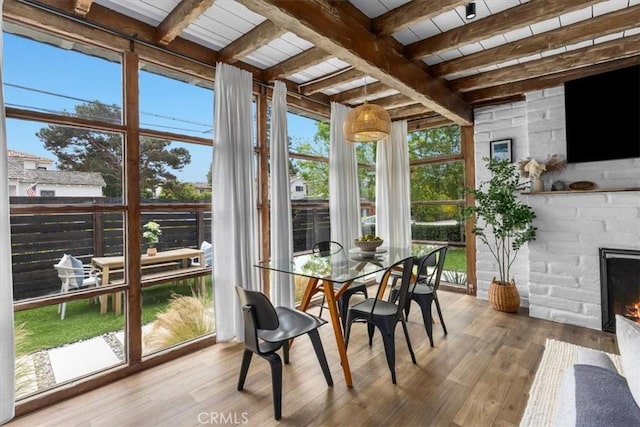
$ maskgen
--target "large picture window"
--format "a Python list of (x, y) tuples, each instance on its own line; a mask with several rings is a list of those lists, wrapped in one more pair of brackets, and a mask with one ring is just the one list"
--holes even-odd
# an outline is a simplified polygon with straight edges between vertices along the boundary
[[(123, 107), (125, 63), (123, 54), (8, 23), (3, 37), (9, 171), (15, 324), (17, 340), (18, 399), (47, 392), (163, 350), (213, 334), (211, 239), (211, 208), (213, 144), (213, 82), (143, 62), (139, 62), (139, 105), (126, 104), (140, 112), (140, 127), (126, 124), (127, 111)], [(137, 155), (140, 197), (126, 193), (132, 164), (124, 159), (135, 150)], [(160, 237), (154, 243), (156, 259), (147, 254), (146, 224), (157, 223)], [(190, 335), (172, 328), (185, 311), (193, 316), (192, 323), (206, 326), (192, 329)], [(138, 329), (125, 328), (131, 318), (142, 327)], [(131, 295), (138, 295), (140, 306), (128, 304)], [(130, 262), (132, 252), (141, 254), (138, 262)], [(140, 248), (133, 252), (132, 241), (140, 241)], [(134, 274), (128, 269), (137, 263), (139, 267)]]

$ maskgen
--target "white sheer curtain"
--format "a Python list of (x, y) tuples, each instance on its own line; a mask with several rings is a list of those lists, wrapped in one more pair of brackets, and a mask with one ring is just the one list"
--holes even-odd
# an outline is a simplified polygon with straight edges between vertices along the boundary
[(215, 306), (217, 339), (221, 341), (232, 339), (235, 335), (239, 340), (244, 340), (240, 308), (235, 291), (235, 285), (257, 290), (259, 286), (255, 279), (255, 267), (258, 230), (254, 189), (255, 183), (253, 173), (252, 77), (250, 73), (226, 64), (218, 63), (216, 67), (215, 88), (215, 141), (213, 157), (213, 257), (213, 276), (215, 295)]
[[(290, 259), (293, 252), (289, 166), (287, 120), (286, 87), (282, 81), (276, 81), (274, 85), (271, 116), (270, 164), (271, 194), (270, 200), (271, 210), (270, 221), (271, 243), (271, 259)], [(277, 306), (294, 307), (294, 298), (293, 275), (280, 272), (272, 272), (271, 277), (272, 301)]]
[[(2, 80), (2, 20), (0, 19), (0, 162), (0, 178), (2, 182), (0, 186), (0, 425), (13, 418), (15, 414), (14, 403), (15, 399), (14, 392), (15, 371), (14, 348), (14, 324), (13, 311), (11, 247), (11, 236), (9, 214), (8, 168), (5, 114)], [(0, 0), (0, 10), (2, 10), (3, 0)]]
[(360, 219), (360, 197), (356, 155), (354, 143), (349, 142), (345, 139), (343, 131), (343, 123), (350, 109), (342, 104), (332, 102), (331, 107), (329, 171), (329, 196), (331, 231), (331, 240), (341, 243), (346, 249), (352, 246), (353, 239), (359, 237), (361, 228)]
[(391, 132), (389, 136), (385, 141), (378, 143), (376, 165), (376, 234), (385, 240), (385, 245), (393, 247), (405, 247), (411, 243), (410, 190), (410, 179), (407, 136), (407, 121), (397, 121), (392, 123)]

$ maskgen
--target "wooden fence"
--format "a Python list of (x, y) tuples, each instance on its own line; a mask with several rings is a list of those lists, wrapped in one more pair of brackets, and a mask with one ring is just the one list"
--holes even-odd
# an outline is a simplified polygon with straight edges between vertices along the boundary
[[(89, 264), (93, 256), (105, 256), (120, 255), (124, 253), (123, 213), (97, 213), (75, 214), (60, 213), (56, 214), (11, 215), (11, 233), (14, 300), (39, 297), (59, 292), (61, 283), (54, 266), (66, 252)], [(187, 247), (198, 248), (203, 240), (211, 241), (211, 212), (195, 211), (187, 212), (146, 213), (141, 215), (140, 232), (144, 223), (152, 220), (160, 224), (162, 233), (158, 247), (159, 251)], [(315, 241), (330, 239), (329, 209), (316, 203), (298, 202), (292, 210), (294, 252), (309, 250)], [(87, 202), (87, 198), (43, 198), (11, 197), (11, 204), (39, 203), (66, 204)]]
[[(14, 300), (19, 300), (37, 297), (59, 292), (61, 283), (54, 266), (66, 252), (88, 264), (94, 256), (120, 255), (124, 253), (123, 213), (98, 213), (76, 214), (60, 214), (24, 215), (12, 215), (10, 221), (11, 225), (12, 265)], [(193, 212), (154, 212), (141, 215), (140, 231), (143, 224), (152, 220), (161, 224), (162, 234), (157, 250), (166, 250), (187, 247), (198, 248), (203, 240), (211, 240), (211, 212), (195, 211)], [(19, 198), (11, 198), (11, 204), (17, 203)], [(55, 203), (60, 204), (60, 198), (55, 198)], [(41, 204), (44, 198), (37, 198)]]

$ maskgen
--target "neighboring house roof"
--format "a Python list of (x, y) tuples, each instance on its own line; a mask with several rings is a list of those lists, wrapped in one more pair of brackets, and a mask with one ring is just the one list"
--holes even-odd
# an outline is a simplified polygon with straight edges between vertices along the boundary
[(22, 159), (35, 160), (40, 162), (53, 163), (51, 159), (31, 154), (9, 149), (8, 151), (7, 149), (7, 156), (10, 158), (18, 158)]
[(12, 150), (8, 150), (8, 179), (13, 180), (31, 185), (36, 182), (40, 184), (75, 185), (106, 186), (106, 183), (100, 173), (96, 172), (65, 171), (51, 170), (36, 170), (30, 169), (24, 170), (23, 165), (23, 159), (53, 162), (48, 159), (19, 152)]
[(23, 169), (23, 159), (16, 157), (8, 157), (8, 179), (18, 179), (22, 175)]
[(18, 179), (19, 181), (26, 182), (31, 184), (35, 182), (42, 184), (76, 185), (106, 186), (106, 183), (100, 173), (96, 172), (62, 171), (36, 170), (26, 170), (22, 172), (22, 177)]

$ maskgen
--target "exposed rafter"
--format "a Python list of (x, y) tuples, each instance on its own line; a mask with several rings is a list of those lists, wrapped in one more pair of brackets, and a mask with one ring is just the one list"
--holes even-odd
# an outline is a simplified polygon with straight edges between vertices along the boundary
[(546, 0), (536, 0), (514, 7), (469, 24), (461, 26), (432, 37), (414, 43), (405, 47), (406, 55), (410, 58), (419, 58), (436, 54), (486, 39), (539, 22), (546, 19), (553, 18), (559, 15), (581, 9), (601, 1), (602, 0), (576, 0), (568, 1)]
[(376, 104), (386, 109), (390, 109), (394, 108), (403, 107), (409, 105), (416, 104), (413, 100), (407, 96), (402, 94), (397, 94), (386, 97), (380, 98), (373, 100), (368, 100), (368, 102), (372, 104)]
[(380, 35), (389, 35), (399, 31), (405, 29), (414, 24), (438, 15), (458, 6), (466, 4), (470, 0), (443, 0), (439, 1), (425, 0), (419, 0), (406, 3), (372, 20), (372, 24), (373, 32)]
[(281, 36), (287, 32), (284, 28), (275, 25), (273, 22), (266, 20), (254, 28), (219, 51), (218, 56), (218, 61), (228, 63), (235, 63), (243, 57)]
[(157, 28), (157, 40), (159, 44), (166, 45), (173, 41), (176, 37), (180, 35), (185, 28), (193, 22), (208, 8), (212, 5), (214, 0), (182, 0), (165, 18)]
[(627, 9), (623, 9), (588, 20), (578, 22), (568, 26), (549, 31), (524, 39), (519, 40), (448, 61), (432, 66), (429, 71), (435, 76), (443, 76), (475, 68), (481, 68), (545, 51), (607, 35), (637, 27), (640, 19), (640, 4)]
[(624, 41), (614, 40), (556, 55), (492, 71), (459, 79), (452, 83), (452, 87), (463, 92), (510, 83), (535, 77), (540, 77), (558, 72), (609, 61), (616, 59), (640, 55), (640, 34), (628, 37), (624, 37)]
[(408, 132), (414, 132), (414, 131), (427, 129), (450, 125), (454, 124), (449, 120), (439, 115), (435, 115), (433, 116), (420, 118), (415, 120), (411, 120), (408, 124), (407, 128)]
[(402, 107), (394, 108), (387, 110), (392, 120), (399, 120), (413, 118), (419, 116), (423, 116), (434, 113), (422, 104), (415, 104)]
[(371, 76), (384, 84), (405, 94), (414, 100), (462, 125), (472, 124), (472, 112), (470, 107), (458, 94), (454, 93), (441, 81), (432, 78), (417, 65), (403, 56), (371, 32), (357, 20), (337, 14), (329, 3), (319, 0), (308, 0), (304, 2), (281, 0), (238, 0), (241, 4), (272, 21), (278, 25), (309, 41), (321, 49), (334, 53), (336, 57), (351, 64), (357, 69)]
[[(361, 86), (356, 88), (341, 92), (330, 97), (331, 101), (348, 104), (352, 103), (359, 100), (364, 100), (365, 94), (365, 87)], [(366, 90), (366, 94), (371, 95), (376, 95), (390, 90), (389, 87), (379, 82), (375, 82), (371, 84), (367, 84)]]
[(323, 77), (300, 86), (300, 92), (305, 95), (311, 95), (349, 82), (355, 80), (360, 79), (366, 76), (366, 74), (354, 68), (348, 68), (348, 69), (341, 71), (327, 77)]
[(298, 72), (316, 65), (325, 61), (332, 57), (332, 55), (322, 50), (315, 47), (312, 47), (291, 58), (273, 66), (263, 72), (265, 81), (272, 81), (284, 77), (290, 76)]
[(519, 95), (528, 92), (561, 85), (567, 81), (615, 70), (636, 65), (640, 65), (640, 55), (628, 58), (606, 62), (595, 65), (565, 71), (505, 84), (472, 91), (465, 94), (466, 98), (475, 105), (496, 100), (500, 100)]
[[(126, 51), (133, 47), (144, 61), (209, 80), (213, 78), (211, 72), (217, 62), (235, 63), (238, 67), (252, 72), (256, 82), (284, 81), (289, 91), (289, 102), (313, 117), (327, 116), (329, 101), (355, 106), (366, 100), (384, 107), (400, 118), (409, 117), (422, 106), (431, 115), (444, 115), (443, 120), (465, 125), (472, 116), (472, 107), (521, 99), (526, 91), (561, 84), (565, 75), (579, 77), (588, 69), (607, 70), (620, 68), (626, 63), (637, 63), (639, 35), (633, 35), (640, 15), (640, 5), (599, 4), (592, 10), (587, 7), (601, 2), (597, 0), (577, 0), (570, 2), (551, 0), (532, 0), (404, 47), (390, 35), (445, 14), (451, 22), (458, 21), (453, 8), (461, 9), (467, 1), (455, 0), (412, 0), (371, 20), (350, 1), (342, 0), (237, 0), (266, 19), (217, 52), (181, 35), (215, 0), (192, 0), (172, 1), (177, 5), (157, 28), (93, 0), (4, 0), (4, 19), (32, 25), (65, 37), (71, 34), (73, 39), (96, 44), (115, 51)], [(314, 46), (263, 71), (241, 60), (289, 30)], [(518, 33), (515, 41), (471, 54), (464, 52), (461, 57), (429, 66), (418, 58), (464, 46), (548, 20), (562, 20), (561, 27), (541, 32), (537, 27), (529, 37)], [(333, 58), (346, 62), (350, 67), (344, 71), (308, 81), (308, 76), (326, 68), (304, 71)], [(532, 61), (527, 57), (543, 52), (560, 52), (563, 47), (604, 38), (610, 41)], [(375, 82), (328, 96), (321, 92), (342, 90), (345, 84), (369, 75)], [(509, 63), (514, 64), (523, 58), (529, 61), (507, 67), (498, 64)], [(568, 23), (559, 17), (573, 11)], [(64, 15), (84, 18), (67, 20)], [(170, 49), (157, 49), (169, 43)], [(455, 79), (459, 72), (466, 76)]]

